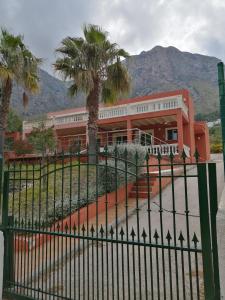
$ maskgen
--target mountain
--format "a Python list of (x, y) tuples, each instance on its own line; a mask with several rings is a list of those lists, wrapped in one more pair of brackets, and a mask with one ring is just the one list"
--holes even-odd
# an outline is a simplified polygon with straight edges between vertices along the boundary
[(162, 91), (166, 91), (185, 88), (190, 91), (194, 101), (196, 113), (209, 114), (219, 110), (217, 75), (217, 64), (220, 60), (216, 58), (198, 54), (194, 54), (187, 52), (182, 52), (174, 47), (169, 47), (165, 48), (160, 46), (156, 46), (151, 50), (146, 52), (144, 51), (137, 55), (131, 56), (126, 62), (132, 81), (132, 87), (131, 96), (140, 96)]
[(84, 102), (84, 98), (80, 95), (74, 99), (70, 98), (67, 93), (67, 87), (68, 83), (66, 83), (52, 76), (45, 71), (41, 69), (39, 70), (40, 86), (40, 92), (35, 95), (29, 95), (29, 102), (28, 107), (24, 110), (22, 103), (22, 89), (18, 85), (14, 84), (13, 90), (12, 101), (12, 106), (18, 113), (24, 117), (35, 116), (39, 116), (51, 111), (55, 111), (67, 108), (78, 106), (82, 106)]
[[(129, 71), (132, 81), (132, 88), (129, 97), (140, 96), (162, 91), (167, 91), (184, 88), (190, 90), (194, 100), (196, 113), (200, 113), (204, 115), (212, 114), (218, 111), (219, 107), (218, 97), (217, 74), (217, 64), (220, 60), (216, 58), (198, 54), (194, 54), (187, 52), (183, 52), (173, 47), (166, 47), (156, 46), (151, 50), (142, 52), (138, 55), (133, 55), (124, 61)], [(34, 96), (30, 96), (30, 100), (28, 110), (24, 113), (21, 103), (21, 91), (19, 87), (14, 87), (12, 103), (14, 108), (21, 114), (25, 116), (31, 116), (43, 114), (50, 111), (55, 111), (66, 108), (82, 106), (85, 105), (85, 97), (80, 95), (74, 99), (70, 99), (67, 95), (67, 87), (68, 83), (63, 82), (40, 69), (40, 82), (41, 90), (39, 94)]]

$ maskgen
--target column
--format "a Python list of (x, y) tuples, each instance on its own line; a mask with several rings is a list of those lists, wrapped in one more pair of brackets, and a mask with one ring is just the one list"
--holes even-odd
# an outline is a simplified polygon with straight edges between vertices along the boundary
[(88, 147), (89, 143), (89, 138), (88, 129), (88, 125), (86, 125), (86, 133), (85, 131), (86, 135), (86, 147)]
[(178, 149), (180, 154), (182, 153), (183, 149), (184, 142), (183, 135), (183, 127), (182, 112), (180, 108), (177, 114), (177, 121), (178, 137)]
[(129, 119), (127, 119), (127, 143), (132, 143), (132, 127), (131, 120)]

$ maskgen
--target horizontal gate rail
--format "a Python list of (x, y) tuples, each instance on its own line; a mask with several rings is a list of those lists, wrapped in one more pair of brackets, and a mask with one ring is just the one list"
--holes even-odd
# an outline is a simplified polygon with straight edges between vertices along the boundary
[[(173, 250), (179, 250), (186, 251), (202, 253), (202, 249), (192, 247), (188, 247), (190, 248), (184, 246), (182, 247), (170, 245), (166, 245), (166, 244), (162, 245), (154, 243), (143, 242), (139, 240), (140, 241), (114, 239), (104, 238), (97, 236), (87, 236), (83, 235), (58, 232), (47, 232), (43, 230), (33, 229), (28, 229), (13, 227), (11, 228), (9, 225), (8, 229), (9, 231), (18, 232), (34, 233), (39, 234), (55, 236), (61, 237), (74, 238), (84, 240), (90, 240), (104, 242), (116, 243), (121, 244), (121, 243), (125, 245), (134, 245), (146, 247), (161, 248)], [(84, 229), (80, 231), (86, 231), (86, 229)], [(99, 233), (101, 233), (100, 230)]]

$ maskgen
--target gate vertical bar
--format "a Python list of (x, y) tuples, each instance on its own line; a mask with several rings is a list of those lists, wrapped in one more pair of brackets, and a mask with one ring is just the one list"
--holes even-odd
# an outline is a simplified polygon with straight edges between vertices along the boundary
[(225, 90), (224, 71), (224, 66), (223, 62), (219, 62), (217, 65), (218, 71), (218, 79), (219, 91), (220, 109), (221, 126), (222, 130), (222, 138), (223, 154), (223, 158), (224, 174), (225, 177)]
[(198, 183), (199, 199), (200, 221), (201, 238), (202, 246), (203, 271), (204, 277), (204, 285), (205, 299), (210, 300), (215, 300), (215, 291), (214, 280), (211, 280), (214, 278), (212, 261), (211, 240), (210, 224), (209, 213), (208, 194), (207, 183), (207, 179), (206, 164), (198, 164), (197, 168), (198, 172)]
[(218, 255), (217, 234), (216, 217), (218, 209), (217, 188), (216, 163), (210, 163), (208, 164), (209, 184), (210, 205), (210, 213), (211, 229), (212, 241), (213, 261), (214, 277), (215, 291), (215, 295), (216, 299), (220, 299), (220, 281), (219, 268)]
[(4, 157), (0, 156), (0, 215), (2, 218), (2, 196), (3, 180), (3, 158)]
[(4, 258), (3, 277), (3, 288), (6, 287), (7, 287), (7, 282), (9, 279), (10, 274), (9, 269), (10, 271), (9, 264), (8, 242), (7, 230), (8, 222), (8, 203), (9, 183), (9, 172), (7, 171), (5, 172), (4, 173), (3, 184), (3, 188), (2, 215), (2, 223), (4, 230), (4, 254), (5, 252)]

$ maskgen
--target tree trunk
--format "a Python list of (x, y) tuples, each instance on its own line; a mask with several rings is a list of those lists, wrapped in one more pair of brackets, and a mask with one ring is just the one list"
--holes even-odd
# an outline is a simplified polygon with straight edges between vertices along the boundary
[(88, 129), (89, 149), (89, 163), (93, 163), (94, 164), (96, 163), (97, 153), (97, 135), (98, 129), (97, 125), (99, 108), (99, 97), (100, 87), (99, 80), (98, 78), (94, 80), (94, 87), (89, 94), (87, 98), (87, 109), (89, 114), (88, 123)]
[(4, 152), (5, 136), (5, 133), (7, 124), (7, 120), (9, 111), (10, 100), (12, 92), (12, 80), (9, 78), (3, 82), (2, 87), (2, 94), (0, 100), (0, 156), (4, 157), (3, 156)]

